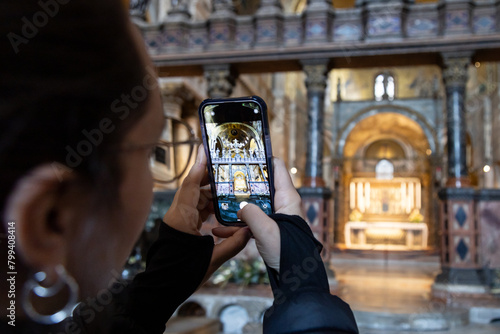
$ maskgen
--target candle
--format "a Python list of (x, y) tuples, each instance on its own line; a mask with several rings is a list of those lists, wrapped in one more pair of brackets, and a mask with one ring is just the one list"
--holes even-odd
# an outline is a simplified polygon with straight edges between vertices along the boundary
[(367, 182), (365, 184), (365, 204), (367, 211), (370, 207), (370, 184), (371, 183)]
[(355, 207), (355, 186), (354, 182), (350, 182), (350, 209), (354, 209)]
[(363, 184), (362, 182), (358, 182), (357, 187), (358, 206), (359, 210), (363, 213), (365, 208), (364, 203), (363, 188)]
[(417, 182), (416, 187), (416, 208), (419, 209), (421, 208), (421, 186), (420, 182)]
[(413, 207), (414, 201), (414, 183), (412, 182), (409, 183), (408, 192), (408, 212), (410, 212)]
[(402, 212), (406, 211), (408, 213), (406, 202), (406, 184), (407, 183), (403, 182), (401, 184), (401, 201), (400, 199), (401, 206), (401, 210)]

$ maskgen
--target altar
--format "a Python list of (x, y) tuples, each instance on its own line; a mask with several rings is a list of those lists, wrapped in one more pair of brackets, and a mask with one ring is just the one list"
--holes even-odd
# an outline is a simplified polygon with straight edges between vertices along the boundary
[(347, 248), (374, 249), (381, 248), (395, 250), (415, 250), (427, 248), (428, 232), (428, 228), (425, 223), (405, 222), (372, 222), (350, 221), (345, 224), (345, 243)]
[(362, 177), (352, 178), (349, 187), (348, 207), (349, 211), (348, 221), (344, 224), (344, 231), (345, 247), (355, 249), (378, 249), (401, 250), (422, 250), (427, 248), (429, 232), (428, 227), (424, 219), (425, 210), (422, 206), (422, 188), (420, 179), (415, 177), (392, 177), (392, 173), (386, 177), (378, 174), (376, 178)]

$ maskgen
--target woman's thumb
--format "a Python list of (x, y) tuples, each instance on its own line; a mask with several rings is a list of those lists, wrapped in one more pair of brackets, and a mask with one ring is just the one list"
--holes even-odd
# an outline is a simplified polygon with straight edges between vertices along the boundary
[(250, 228), (254, 236), (258, 237), (257, 236), (261, 234), (270, 229), (273, 225), (277, 227), (275, 222), (266, 215), (259, 207), (254, 204), (248, 203), (243, 209), (239, 210), (237, 214), (239, 219), (247, 224)]
[(266, 215), (259, 207), (253, 204), (247, 204), (244, 208), (238, 211), (238, 217), (247, 224), (256, 240), (257, 247), (265, 262), (271, 267), (279, 271), (280, 255), (281, 244), (280, 239), (280, 232), (277, 223)]

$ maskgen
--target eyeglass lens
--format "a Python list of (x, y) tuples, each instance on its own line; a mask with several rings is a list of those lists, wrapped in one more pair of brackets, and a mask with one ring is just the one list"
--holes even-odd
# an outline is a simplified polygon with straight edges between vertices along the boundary
[(198, 141), (192, 128), (186, 122), (172, 118), (167, 117), (164, 129), (159, 142), (153, 150), (150, 161), (151, 169), (155, 181), (162, 183), (168, 183), (173, 182), (184, 174), (190, 162), (194, 147)]

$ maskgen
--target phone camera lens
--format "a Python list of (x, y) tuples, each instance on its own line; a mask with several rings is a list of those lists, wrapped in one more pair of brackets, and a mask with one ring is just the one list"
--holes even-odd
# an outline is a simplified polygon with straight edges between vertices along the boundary
[(232, 135), (235, 136), (239, 133), (238, 132), (236, 129), (232, 129), (231, 132)]

